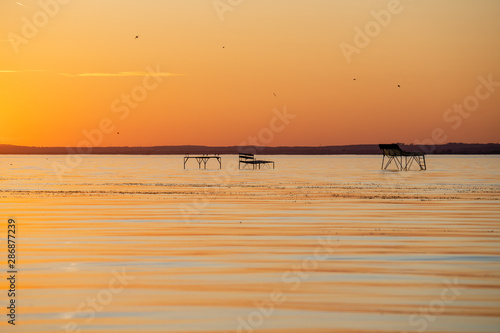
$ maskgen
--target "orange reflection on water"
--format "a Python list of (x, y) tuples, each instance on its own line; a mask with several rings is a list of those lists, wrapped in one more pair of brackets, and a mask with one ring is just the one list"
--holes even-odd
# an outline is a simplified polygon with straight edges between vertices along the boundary
[[(493, 332), (500, 326), (500, 279), (499, 170), (487, 172), (483, 179), (445, 177), (443, 171), (389, 175), (368, 169), (366, 162), (379, 162), (374, 158), (335, 159), (335, 168), (323, 170), (327, 157), (309, 158), (306, 165), (316, 165), (311, 174), (302, 168), (305, 162), (299, 157), (280, 157), (280, 171), (243, 171), (233, 176), (227, 183), (215, 184), (213, 175), (221, 171), (177, 170), (174, 157), (150, 157), (146, 160), (127, 156), (126, 161), (135, 176), (112, 179), (78, 174), (62, 183), (54, 181), (47, 170), (24, 174), (3, 169), (0, 215), (15, 218), (18, 225), (19, 279), (18, 285), (19, 325), (23, 332), (64, 332), (64, 325), (74, 324), (84, 332), (236, 332), (242, 323), (263, 316), (260, 324), (249, 327), (257, 332), (416, 332), (421, 327), (409, 318), (422, 319), (422, 310), (437, 316), (425, 332)], [(455, 288), (457, 296), (437, 313), (429, 312), (447, 288)], [(455, 177), (460, 174), (452, 169), (458, 161), (444, 159), (436, 163)], [(153, 165), (157, 173), (137, 175), (134, 165)], [(123, 286), (116, 283), (116, 273), (130, 277)], [(86, 157), (103, 163), (120, 157)], [(20, 157), (18, 162), (35, 163), (37, 157)], [(273, 293), (279, 293), (284, 301), (272, 302)], [(3, 322), (2, 332), (16, 331)], [(158, 165), (171, 161), (164, 172)], [(122, 176), (126, 169), (117, 167), (116, 174)], [(6, 218), (2, 218), (1, 229), (6, 230)], [(2, 280), (0, 287), (6, 291), (6, 281)], [(260, 309), (272, 312), (268, 317)]]

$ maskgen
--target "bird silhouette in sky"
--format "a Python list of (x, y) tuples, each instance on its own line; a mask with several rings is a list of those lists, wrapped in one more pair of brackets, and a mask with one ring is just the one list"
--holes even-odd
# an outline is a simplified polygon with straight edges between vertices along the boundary
[(398, 85), (398, 88), (400, 88), (400, 85)]
[(355, 80), (356, 80), (356, 78), (352, 79)]
[(278, 96), (274, 93), (272, 94), (276, 97)]
[(139, 37), (139, 35), (137, 35), (136, 34), (135, 39), (138, 39)]

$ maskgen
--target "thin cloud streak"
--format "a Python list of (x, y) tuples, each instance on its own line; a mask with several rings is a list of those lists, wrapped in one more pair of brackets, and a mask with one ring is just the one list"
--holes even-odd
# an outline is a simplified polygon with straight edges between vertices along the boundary
[[(69, 77), (134, 77), (136, 76), (143, 77), (147, 76), (162, 77), (179, 76), (184, 74), (179, 74), (164, 72), (119, 72), (115, 73), (79, 73), (75, 74), (65, 73), (55, 73), (58, 75)], [(37, 72), (49, 72), (45, 70), (0, 70), (0, 73), (16, 73)]]
[(183, 74), (178, 74), (163, 72), (119, 72), (117, 73), (82, 73), (76, 74), (62, 73), (58, 73), (61, 75), (73, 77), (123, 77), (144, 76), (155, 76), (159, 77), (178, 76)]
[(0, 73), (20, 73), (37, 72), (49, 72), (46, 70), (0, 70)]

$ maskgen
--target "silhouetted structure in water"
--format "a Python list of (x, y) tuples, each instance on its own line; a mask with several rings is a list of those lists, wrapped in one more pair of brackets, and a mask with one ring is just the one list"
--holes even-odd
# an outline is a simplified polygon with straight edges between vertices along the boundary
[(211, 159), (216, 159), (218, 162), (221, 170), (221, 157), (217, 154), (213, 154), (211, 155), (207, 154), (191, 156), (187, 153), (184, 158), (184, 169), (186, 168), (186, 164), (188, 160), (192, 158), (197, 160), (195, 161), (197, 161), (199, 165), (200, 170), (203, 162), (204, 168), (205, 170), (206, 168), (207, 162)]
[[(393, 161), (399, 171), (409, 170), (414, 161), (419, 164), (420, 170), (426, 170), (426, 166), (425, 157), (424, 153), (418, 152), (408, 152), (401, 150), (398, 144), (379, 144), (379, 148), (382, 150), (383, 154), (382, 167), (380, 169), (385, 170)], [(387, 162), (384, 164), (386, 156), (388, 158)]]
[(261, 165), (263, 165), (269, 168), (270, 168), (271, 163), (272, 165), (273, 170), (275, 166), (274, 161), (264, 160), (256, 160), (254, 154), (239, 153), (239, 169), (242, 169), (241, 166), (243, 163), (243, 169), (245, 169), (247, 165), (253, 166), (252, 167), (252, 169), (261, 169)]

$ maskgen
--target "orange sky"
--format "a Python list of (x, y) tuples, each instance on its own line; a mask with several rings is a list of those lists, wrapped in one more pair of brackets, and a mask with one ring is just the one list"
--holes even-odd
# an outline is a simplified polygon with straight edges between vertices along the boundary
[[(500, 142), (500, 83), (500, 36), (500, 0), (388, 0), (384, 1), (256, 0), (136, 0), (1, 0), (0, 5), (0, 143), (42, 146), (75, 146), (85, 139), (84, 131), (102, 131), (102, 141), (96, 133), (96, 145), (178, 145), (182, 144), (237, 145), (254, 135), (260, 145), (325, 145), (394, 142), (415, 143), (432, 140), (436, 143), (455, 142)], [(296, 116), (283, 126), (275, 121), (274, 108)], [(104, 120), (111, 129), (104, 132), (98, 126)], [(469, 106), (460, 112), (452, 106), (464, 103)], [(367, 30), (368, 36), (358, 36), (358, 32)], [(149, 76), (148, 69), (156, 71), (155, 77)], [(493, 82), (486, 86), (480, 79)]]

